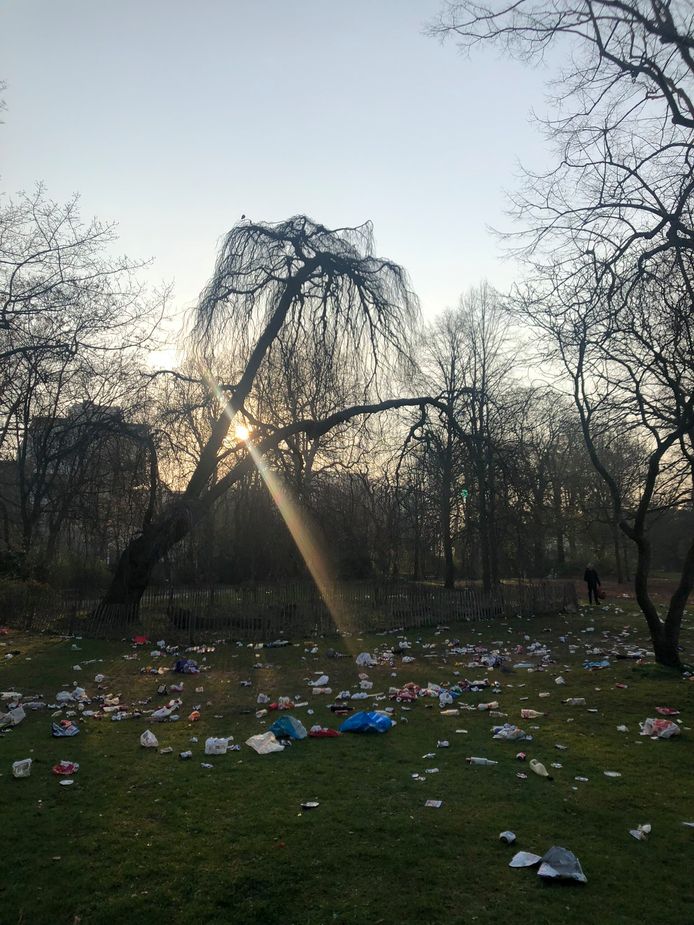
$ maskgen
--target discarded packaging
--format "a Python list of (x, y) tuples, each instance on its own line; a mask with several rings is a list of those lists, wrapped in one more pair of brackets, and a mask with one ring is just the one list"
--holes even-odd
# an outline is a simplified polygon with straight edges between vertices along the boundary
[(374, 732), (383, 733), (388, 731), (393, 726), (393, 721), (387, 714), (376, 711), (356, 712), (343, 722), (340, 727), (340, 732)]
[(308, 734), (306, 729), (300, 721), (294, 717), (289, 715), (284, 715), (279, 718), (269, 727), (271, 732), (278, 738), (289, 738), (299, 740), (306, 738)]
[(29, 777), (31, 772), (32, 761), (31, 757), (17, 761), (12, 764), (12, 773), (15, 778), (24, 778)]
[(260, 755), (264, 755), (282, 751), (284, 750), (284, 746), (280, 744), (274, 734), (270, 731), (250, 737), (245, 743)]
[(229, 740), (225, 738), (210, 737), (206, 739), (205, 744), (204, 751), (206, 755), (223, 755), (227, 753)]
[(567, 880), (586, 883), (587, 879), (576, 856), (570, 851), (562, 847), (554, 846), (548, 850), (542, 859), (541, 865), (538, 871), (538, 876), (549, 879)]
[(507, 845), (513, 844), (516, 840), (516, 835), (511, 831), (504, 831), (500, 833), (499, 838), (500, 841)]
[(80, 765), (78, 763), (62, 760), (52, 767), (52, 773), (58, 776), (68, 776), (76, 773), (79, 769)]
[(509, 867), (516, 868), (529, 867), (539, 863), (542, 859), (541, 856), (524, 851), (521, 851), (516, 853), (509, 863)]
[(141, 734), (140, 739), (140, 743), (142, 747), (149, 748), (157, 748), (159, 744), (157, 738), (150, 730), (147, 730)]
[(645, 736), (653, 736), (658, 738), (667, 739), (681, 734), (680, 727), (675, 723), (669, 720), (648, 718), (640, 724), (641, 730), (640, 735)]

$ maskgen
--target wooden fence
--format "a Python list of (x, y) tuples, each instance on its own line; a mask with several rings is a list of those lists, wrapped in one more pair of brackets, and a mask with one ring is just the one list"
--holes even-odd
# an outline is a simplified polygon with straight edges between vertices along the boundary
[(259, 585), (195, 587), (155, 587), (147, 589), (136, 613), (116, 607), (103, 608), (96, 593), (58, 592), (38, 586), (32, 588), (19, 585), (9, 597), (6, 589), (0, 590), (0, 621), (24, 631), (58, 633), (98, 638), (114, 638), (141, 633), (158, 640), (196, 642), (219, 638), (267, 641), (282, 637), (294, 639), (324, 634), (377, 632), (491, 619), (518, 614), (550, 614), (577, 607), (574, 583), (546, 581), (502, 584), (493, 595), (485, 595), (478, 587), (464, 587), (448, 590), (432, 585), (403, 582), (380, 583), (358, 582), (335, 584), (326, 594), (329, 605), (310, 582)]

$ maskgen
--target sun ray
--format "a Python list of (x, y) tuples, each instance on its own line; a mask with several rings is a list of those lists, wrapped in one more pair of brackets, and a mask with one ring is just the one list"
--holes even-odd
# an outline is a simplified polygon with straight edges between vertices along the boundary
[(321, 550), (311, 528), (290, 491), (278, 473), (272, 470), (267, 460), (253, 444), (251, 440), (247, 438), (246, 445), (260, 475), (268, 489), (297, 547), (303, 558), (320, 594), (334, 621), (337, 630), (341, 630), (349, 625), (348, 615), (344, 603), (336, 589), (336, 583), (325, 556)]
[[(268, 489), (313, 579), (321, 597), (329, 611), (337, 630), (344, 633), (350, 625), (346, 606), (337, 589), (337, 584), (326, 559), (309, 525), (289, 489), (278, 474), (272, 470), (267, 460), (252, 442), (250, 429), (242, 424), (237, 424), (234, 429), (236, 439), (245, 443), (260, 475)], [(229, 409), (228, 398), (211, 373), (206, 370), (205, 377), (211, 389), (222, 403), (229, 420), (233, 423), (235, 416)]]

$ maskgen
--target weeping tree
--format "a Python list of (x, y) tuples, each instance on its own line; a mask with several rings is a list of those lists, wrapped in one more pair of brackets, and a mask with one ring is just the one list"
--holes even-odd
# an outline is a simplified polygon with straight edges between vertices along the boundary
[[(395, 365), (407, 361), (411, 330), (418, 315), (418, 303), (401, 266), (374, 255), (371, 223), (352, 228), (328, 229), (303, 215), (277, 223), (241, 222), (224, 238), (210, 283), (203, 292), (193, 318), (192, 344), (209, 373), (213, 391), (222, 399), (222, 410), (212, 425), (185, 489), (134, 537), (123, 552), (102, 606), (127, 614), (135, 612), (155, 567), (165, 554), (194, 528), (223, 494), (251, 471), (254, 465), (244, 441), (230, 434), (234, 419), (252, 424), (254, 445), (260, 453), (269, 453), (301, 433), (316, 439), (348, 421), (398, 407), (436, 402), (426, 397), (381, 399), (381, 391)], [(360, 400), (325, 416), (293, 420), (279, 427), (254, 416), (251, 397), (257, 379), (289, 341), (325, 362), (342, 364), (349, 372)], [(218, 358), (233, 356), (234, 382), (218, 382), (213, 373)]]

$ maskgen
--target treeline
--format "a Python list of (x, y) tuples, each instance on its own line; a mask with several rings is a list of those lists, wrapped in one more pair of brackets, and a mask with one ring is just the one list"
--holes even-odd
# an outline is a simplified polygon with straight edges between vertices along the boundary
[[(621, 581), (629, 578), (634, 565), (605, 483), (590, 463), (573, 402), (550, 368), (544, 370), (545, 385), (532, 384), (533, 352), (523, 343), (528, 331), (515, 325), (507, 303), (487, 284), (465, 294), (457, 307), (410, 331), (407, 350), (399, 349), (397, 361), (379, 370), (381, 392), (437, 396), (439, 403), (348, 421), (317, 437), (303, 431), (289, 436), (265, 457), (338, 577), (394, 577), (481, 582), (486, 589), (503, 578), (577, 575), (588, 558)], [(180, 494), (194, 472), (244, 361), (244, 343), (210, 364), (193, 351), (169, 372), (152, 367), (166, 313), (167, 292), (148, 294), (138, 279), (140, 265), (111, 257), (115, 230), (96, 221), (84, 225), (74, 202), (57, 206), (42, 190), (5, 203), (0, 213), (0, 290), (3, 309), (0, 324), (0, 565), (4, 574), (70, 586), (105, 586), (127, 543)], [(307, 569), (274, 499), (254, 466), (202, 517), (195, 530), (161, 560), (152, 578), (172, 582), (241, 582), (302, 576)], [(294, 421), (322, 419), (360, 400), (365, 371), (359, 345), (324, 348), (324, 342), (299, 330), (278, 338), (245, 402), (243, 418), (253, 441)], [(656, 568), (679, 568), (693, 517), (674, 484), (651, 517)], [(626, 502), (642, 474), (646, 433), (620, 431), (600, 437)], [(240, 440), (232, 434), (220, 450), (214, 478), (220, 481), (235, 460)]]

